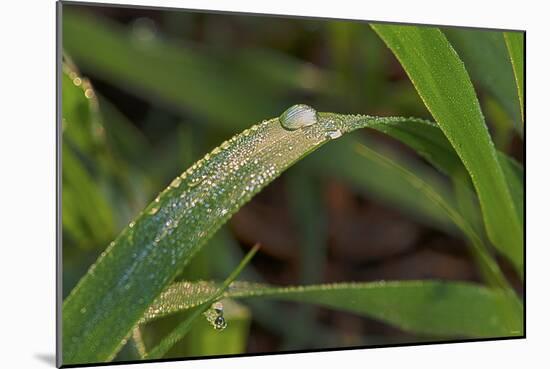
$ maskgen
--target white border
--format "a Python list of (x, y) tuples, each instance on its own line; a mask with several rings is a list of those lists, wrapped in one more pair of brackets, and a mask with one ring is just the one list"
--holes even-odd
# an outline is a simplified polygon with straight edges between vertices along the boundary
[[(55, 105), (55, 4), (54, 0), (13, 1), (2, 4), (0, 15), (1, 52), (0, 107), (2, 176), (0, 181), (2, 194), (0, 277), (2, 301), (0, 305), (1, 366), (11, 368), (29, 368), (52, 367), (55, 348)], [(550, 261), (548, 237), (548, 188), (547, 169), (549, 126), (547, 108), (548, 84), (548, 28), (544, 7), (516, 1), (425, 1), (413, 0), (373, 2), (345, 0), (335, 2), (274, 0), (264, 1), (237, 0), (227, 1), (197, 0), (132, 0), (131, 4), (312, 16), (517, 29), (527, 29), (527, 156), (528, 160), (527, 294), (527, 340), (504, 341), (286, 355), (135, 365), (130, 368), (273, 368), (307, 366), (336, 367), (343, 363), (367, 367), (447, 368), (492, 367), (504, 368), (535, 367), (549, 360), (543, 355), (550, 332), (548, 325), (549, 307), (546, 266)]]

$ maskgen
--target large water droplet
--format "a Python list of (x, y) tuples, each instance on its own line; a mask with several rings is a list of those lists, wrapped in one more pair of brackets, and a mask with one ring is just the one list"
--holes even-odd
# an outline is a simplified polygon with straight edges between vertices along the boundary
[(316, 110), (311, 107), (307, 105), (302, 104), (298, 104), (290, 107), (279, 117), (279, 121), (282, 127), (288, 130), (296, 130), (305, 127), (310, 126), (317, 123), (317, 114)]
[(217, 330), (222, 330), (227, 327), (227, 323), (223, 315), (223, 304), (220, 302), (216, 302), (205, 312), (203, 313), (210, 324)]
[(338, 129), (337, 130), (333, 130), (329, 131), (326, 133), (326, 137), (330, 139), (336, 139), (342, 136), (342, 132)]
[(222, 330), (226, 328), (227, 327), (227, 323), (224, 318), (224, 317), (220, 315), (221, 316), (216, 317), (215, 321), (214, 322), (214, 328), (217, 330)]
[(179, 186), (181, 182), (182, 181), (180, 177), (176, 177), (170, 184), (170, 187), (175, 188), (179, 187)]

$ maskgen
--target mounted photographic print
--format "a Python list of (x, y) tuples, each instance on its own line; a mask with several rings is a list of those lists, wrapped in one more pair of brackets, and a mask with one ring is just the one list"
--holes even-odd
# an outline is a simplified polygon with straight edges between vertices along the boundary
[(424, 344), (524, 337), (524, 142), (525, 122), (524, 79), (525, 31), (467, 28), (251, 14), (122, 5), (59, 2), (58, 17), (58, 365), (66, 367), (110, 363), (146, 362)]

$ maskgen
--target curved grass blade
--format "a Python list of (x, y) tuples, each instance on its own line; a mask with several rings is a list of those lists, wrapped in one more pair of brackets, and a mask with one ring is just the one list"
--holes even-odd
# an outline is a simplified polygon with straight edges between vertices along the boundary
[[(231, 285), (223, 297), (234, 298), (263, 298), (314, 304), (375, 318), (411, 332), (446, 337), (495, 337), (521, 335), (523, 331), (522, 315), (509, 302), (509, 296), (500, 291), (473, 284), (460, 282), (420, 281), (391, 281), (393, 282), (340, 283), (292, 287), (277, 287), (258, 283), (236, 282)], [(179, 311), (203, 305), (217, 289), (218, 285), (211, 282), (180, 282), (172, 285), (158, 298), (145, 315), (146, 320), (155, 319)]]
[(524, 106), (524, 36), (525, 38), (524, 32), (504, 32), (504, 39), (508, 49), (514, 72), (518, 93), (520, 103), (522, 120), (524, 121), (525, 117)]
[(94, 362), (110, 360), (120, 348), (124, 339), (151, 303), (182, 269), (200, 248), (234, 212), (283, 171), (299, 159), (327, 142), (339, 137), (344, 133), (366, 126), (380, 118), (339, 115), (328, 113), (319, 113), (315, 116), (316, 124), (293, 130), (284, 129), (277, 118), (258, 124), (225, 142), (172, 181), (169, 187), (165, 190), (131, 222), (109, 246), (69, 295), (63, 305), (63, 339), (64, 363)]
[(191, 315), (182, 322), (166, 337), (155, 347), (151, 351), (146, 354), (144, 358), (149, 359), (157, 359), (162, 357), (174, 344), (185, 336), (190, 329), (195, 319), (199, 317), (203, 313), (215, 302), (221, 298), (231, 283), (237, 278), (240, 273), (249, 262), (259, 249), (259, 245), (255, 245), (247, 254), (236, 268), (227, 278), (220, 287), (216, 289), (216, 292), (211, 295), (199, 306), (193, 311)]
[(269, 120), (244, 131), (214, 150), (173, 181), (111, 244), (67, 298), (63, 306), (64, 363), (105, 361), (111, 359), (120, 347), (124, 339), (159, 293), (167, 286), (205, 242), (235, 211), (284, 170), (305, 155), (327, 142), (355, 129), (384, 122), (386, 118), (317, 113), (318, 123), (300, 129), (288, 130), (283, 128), (278, 119)]
[(438, 28), (373, 24), (373, 28), (394, 53), (409, 76), (426, 105), (469, 172), (479, 197), (484, 220), (488, 235), (493, 244), (510, 259), (520, 273), (523, 269), (523, 231), (502, 170), (498, 162), (497, 155), (488, 131), (474, 90), (464, 65), (441, 31)]

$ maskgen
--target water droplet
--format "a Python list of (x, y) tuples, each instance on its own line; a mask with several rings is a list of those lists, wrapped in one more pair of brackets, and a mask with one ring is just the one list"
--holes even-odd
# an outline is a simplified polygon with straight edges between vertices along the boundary
[(153, 215), (157, 213), (159, 208), (158, 207), (154, 207), (150, 209), (149, 212), (150, 215)]
[(227, 327), (227, 323), (224, 318), (224, 317), (220, 315), (221, 316), (216, 317), (215, 321), (214, 322), (214, 328), (217, 330), (222, 330), (226, 328)]
[(179, 184), (180, 186), (182, 180), (181, 179), (180, 177), (176, 177), (170, 184), (170, 187), (175, 188), (179, 187)]
[(227, 327), (227, 323), (223, 315), (223, 304), (220, 302), (216, 302), (205, 312), (203, 313), (210, 324), (217, 330), (222, 330)]
[(327, 132), (325, 136), (330, 139), (336, 139), (342, 136), (342, 132), (338, 129), (336, 130), (332, 130)]
[(90, 88), (89, 88), (85, 90), (85, 94), (84, 92), (86, 98), (90, 99), (94, 97), (95, 95), (94, 96), (94, 91)]
[(307, 105), (302, 104), (298, 104), (290, 107), (279, 117), (279, 121), (282, 127), (288, 130), (296, 130), (305, 127), (310, 126), (317, 123), (317, 114), (316, 110), (311, 107)]
[(204, 177), (202, 176), (198, 176), (190, 180), (189, 185), (189, 187), (194, 187), (200, 184), (204, 179)]
[(129, 227), (132, 228), (133, 228), (135, 224), (136, 223), (132, 222), (130, 224), (129, 222)]

